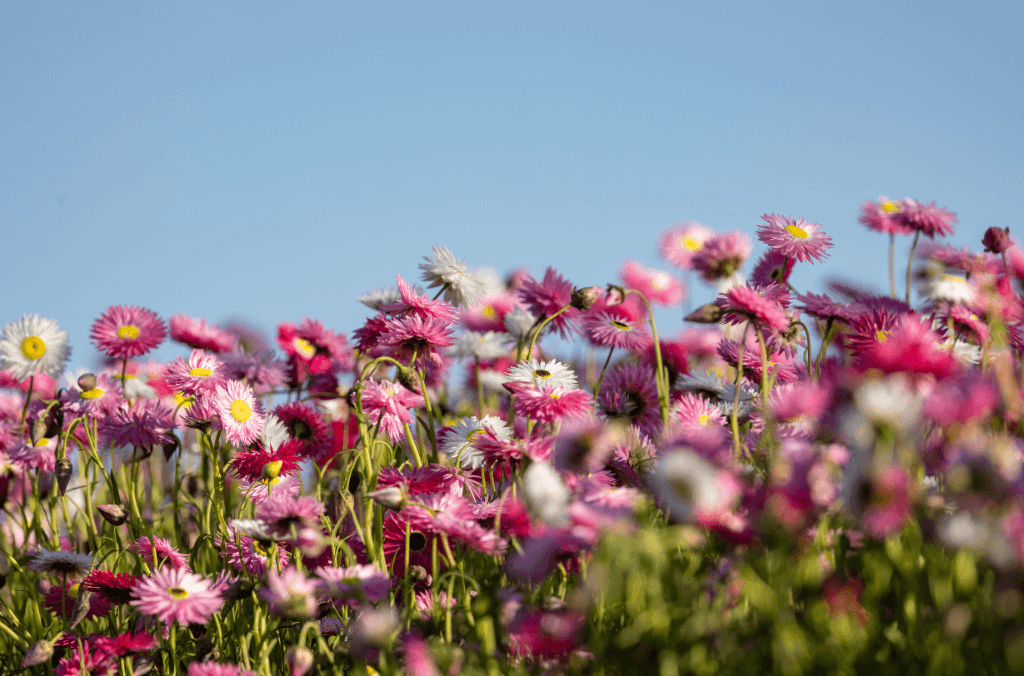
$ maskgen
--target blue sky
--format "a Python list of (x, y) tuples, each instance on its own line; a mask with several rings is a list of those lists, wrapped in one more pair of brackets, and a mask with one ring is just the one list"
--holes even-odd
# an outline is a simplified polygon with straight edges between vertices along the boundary
[[(661, 2), (61, 3), (6, 3), (0, 15), (0, 206), (5, 292), (0, 298), (0, 325), (32, 312), (56, 319), (72, 340), (74, 365), (89, 365), (95, 353), (87, 338), (91, 323), (109, 304), (142, 304), (166, 317), (180, 312), (216, 321), (245, 316), (272, 332), (278, 322), (312, 317), (347, 335), (368, 315), (356, 295), (418, 274), (417, 265), (437, 242), (474, 266), (527, 267), (538, 277), (551, 264), (577, 285), (612, 282), (626, 258), (667, 269), (655, 254), (658, 234), (676, 223), (695, 219), (718, 231), (742, 230), (753, 238), (761, 213), (773, 212), (821, 223), (836, 245), (828, 264), (799, 267), (793, 282), (802, 290), (819, 290), (826, 273), (887, 287), (886, 238), (857, 225), (858, 205), (881, 195), (936, 201), (960, 216), (953, 244), (975, 248), (989, 225), (1024, 230), (1024, 101), (1021, 3), (852, 2)], [(663, 334), (680, 329), (679, 312), (659, 314)], [(712, 293), (697, 281), (693, 303), (706, 302)], [(904, 262), (909, 240), (896, 248)]]

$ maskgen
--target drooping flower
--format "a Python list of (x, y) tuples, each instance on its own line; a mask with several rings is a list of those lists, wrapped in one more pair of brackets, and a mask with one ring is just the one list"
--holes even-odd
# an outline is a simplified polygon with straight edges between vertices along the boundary
[(422, 294), (412, 287), (399, 275), (396, 279), (400, 300), (384, 305), (380, 309), (382, 313), (389, 315), (407, 315), (417, 316), (425, 320), (439, 320), (447, 324), (455, 322), (458, 318), (459, 313), (452, 305), (445, 301), (433, 300)]
[(64, 550), (52, 551), (43, 548), (29, 561), (28, 566), (30, 570), (56, 576), (65, 576), (76, 579), (81, 578), (88, 574), (93, 564), (93, 557), (88, 555)]
[(384, 323), (384, 332), (379, 336), (378, 343), (384, 349), (384, 353), (401, 362), (406, 362), (415, 367), (422, 368), (427, 360), (439, 366), (444, 363), (438, 349), (449, 347), (455, 342), (450, 324), (442, 319), (426, 319), (417, 315), (406, 315), (395, 318), (387, 318)]
[(258, 439), (265, 420), (262, 402), (257, 400), (252, 389), (239, 381), (230, 381), (224, 386), (218, 387), (213, 396), (212, 403), (219, 416), (219, 420), (225, 431), (225, 436), (229, 442), (239, 445), (249, 445)]
[(226, 578), (213, 580), (181, 568), (163, 567), (157, 570), (151, 575), (143, 578), (132, 588), (130, 604), (138, 609), (142, 614), (156, 617), (163, 623), (175, 622), (184, 626), (195, 624), (206, 625), (224, 603), (222, 592), (227, 586)]
[(154, 311), (134, 306), (110, 306), (94, 323), (91, 330), (91, 338), (97, 348), (111, 358), (120, 359), (134, 358), (147, 353), (160, 344), (166, 336), (166, 329), (164, 323)]
[(234, 335), (221, 329), (215, 324), (207, 325), (205, 319), (196, 319), (183, 314), (177, 314), (170, 317), (169, 322), (171, 339), (197, 349), (205, 350), (215, 353), (229, 352), (237, 346), (238, 338)]
[(315, 594), (318, 586), (316, 578), (308, 578), (294, 567), (289, 567), (280, 573), (274, 570), (269, 570), (265, 578), (266, 586), (258, 590), (258, 595), (268, 604), (272, 613), (291, 619), (310, 619), (316, 616), (317, 605)]
[(943, 208), (937, 208), (935, 202), (926, 205), (908, 197), (900, 202), (901, 209), (900, 214), (901, 222), (912, 231), (918, 231), (932, 239), (936, 236), (948, 236), (954, 233), (954, 225), (957, 221), (956, 214)]
[(403, 424), (413, 422), (413, 416), (409, 409), (424, 405), (424, 397), (409, 390), (399, 383), (385, 380), (380, 382), (369, 379), (365, 381), (361, 397), (363, 409), (372, 425), (379, 425), (380, 429), (395, 444), (404, 434)]
[(475, 469), (480, 467), (484, 460), (484, 454), (474, 447), (474, 439), (479, 435), (485, 432), (490, 432), (498, 439), (505, 441), (511, 439), (511, 433), (504, 421), (497, 417), (488, 415), (480, 419), (473, 416), (461, 419), (454, 428), (450, 428), (444, 439), (441, 451), (455, 464), (464, 468)]
[(831, 247), (831, 238), (820, 231), (820, 224), (805, 222), (802, 218), (794, 219), (773, 214), (763, 214), (762, 219), (766, 223), (758, 226), (758, 238), (778, 252), (802, 262), (820, 262), (829, 255), (825, 252)]
[(715, 233), (698, 222), (690, 222), (678, 225), (666, 231), (659, 240), (659, 252), (662, 258), (674, 266), (684, 269), (692, 269), (692, 260), (696, 253), (702, 249), (706, 241), (713, 237)]
[(287, 430), (290, 438), (299, 443), (299, 454), (304, 457), (320, 458), (323, 454), (329, 451), (333, 440), (330, 428), (322, 414), (309, 405), (299, 402), (278, 405), (274, 410), (274, 414), (281, 422)]
[(63, 370), (70, 355), (66, 332), (59, 330), (57, 324), (52, 320), (34, 315), (24, 315), (20, 319), (5, 326), (0, 337), (0, 369), (11, 371), (18, 380), (23, 380), (38, 373), (42, 373), (55, 379)]
[(749, 239), (743, 232), (732, 232), (722, 235), (717, 235), (706, 241), (704, 247), (697, 252), (692, 259), (693, 269), (697, 271), (706, 283), (713, 284), (732, 278), (739, 270), (752, 252), (752, 245)]
[(427, 282), (429, 288), (443, 287), (445, 300), (459, 307), (467, 307), (476, 303), (483, 286), (479, 276), (468, 271), (463, 259), (456, 259), (450, 250), (443, 246), (433, 245), (433, 257), (424, 257), (425, 263), (420, 264), (419, 268), (423, 271), (422, 276), (423, 281)]
[(876, 202), (868, 201), (862, 204), (860, 210), (859, 222), (872, 230), (890, 235), (911, 233), (910, 228), (902, 221), (902, 208), (900, 203), (883, 196)]
[(790, 321), (777, 297), (778, 285), (774, 284), (770, 287), (753, 288), (742, 285), (734, 286), (718, 297), (716, 304), (723, 310), (722, 321), (731, 324), (740, 324), (746, 321), (753, 321), (763, 329), (767, 328), (773, 331), (786, 331), (790, 325)]

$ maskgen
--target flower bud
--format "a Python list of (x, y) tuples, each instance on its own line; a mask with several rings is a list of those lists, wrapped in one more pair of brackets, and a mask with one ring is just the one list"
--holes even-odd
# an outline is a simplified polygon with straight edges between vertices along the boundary
[(410, 565), (408, 575), (409, 579), (415, 582), (427, 580), (429, 575), (425, 567), (418, 565)]
[(73, 467), (71, 461), (66, 458), (62, 458), (56, 461), (54, 471), (60, 494), (64, 496), (73, 473)]
[(571, 304), (574, 308), (585, 311), (590, 309), (597, 300), (599, 299), (603, 292), (601, 288), (596, 286), (592, 286), (581, 288), (573, 288), (571, 296)]
[(607, 287), (608, 298), (606, 303), (608, 307), (619, 305), (625, 301), (626, 293), (625, 289), (622, 287), (617, 285), (609, 284)]
[(262, 478), (268, 481), (275, 479), (279, 476), (283, 465), (283, 461), (279, 460), (271, 461), (263, 465), (262, 470)]
[(33, 445), (38, 444), (39, 441), (47, 437), (46, 433), (48, 426), (46, 420), (43, 418), (37, 418), (32, 424), (30, 430), (30, 438)]
[(119, 526), (123, 524), (127, 521), (127, 513), (125, 509), (119, 505), (115, 504), (97, 505), (97, 510), (107, 522), (115, 526)]
[(52, 641), (44, 639), (38, 641), (31, 646), (27, 652), (21, 664), (21, 668), (26, 668), (39, 665), (50, 660), (54, 652), (54, 646)]
[(285, 659), (291, 676), (303, 676), (313, 667), (314, 656), (311, 650), (304, 646), (294, 645), (289, 647), (285, 654)]
[(387, 509), (398, 511), (402, 509), (408, 502), (408, 494), (404, 483), (396, 486), (389, 486), (369, 493), (367, 496)]
[(171, 435), (171, 442), (162, 445), (162, 450), (166, 461), (169, 461), (174, 453), (179, 447), (179, 442), (176, 436)]
[(79, 377), (77, 381), (77, 385), (82, 392), (86, 392), (93, 389), (97, 386), (97, 377), (91, 373), (86, 373)]
[(986, 231), (983, 237), (982, 242), (986, 251), (996, 254), (1001, 254), (1011, 247), (1011, 241), (1009, 235), (1009, 228), (1000, 229), (995, 227), (989, 227)]
[(715, 303), (708, 303), (696, 309), (695, 311), (684, 317), (684, 321), (697, 323), (712, 324), (718, 323), (722, 315), (722, 308)]

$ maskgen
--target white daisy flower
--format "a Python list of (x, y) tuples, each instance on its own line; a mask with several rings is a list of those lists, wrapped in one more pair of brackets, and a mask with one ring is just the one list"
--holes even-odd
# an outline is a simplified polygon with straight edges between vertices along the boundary
[(18, 320), (7, 325), (0, 335), (0, 369), (12, 371), (20, 381), (40, 372), (55, 379), (62, 371), (71, 354), (66, 332), (59, 330), (57, 324), (52, 320), (34, 315), (25, 315)]
[(569, 522), (568, 507), (570, 500), (570, 493), (557, 470), (547, 463), (534, 461), (528, 466), (523, 474), (522, 495), (529, 511), (545, 523), (554, 526), (566, 526)]
[(276, 415), (271, 414), (267, 416), (260, 438), (261, 443), (266, 450), (273, 451), (289, 439), (289, 432), (285, 426)]
[(28, 564), (29, 569), (38, 572), (54, 575), (66, 575), (73, 578), (83, 577), (90, 572), (93, 562), (93, 557), (86, 554), (67, 551), (51, 551), (41, 548), (39, 552)]
[[(753, 402), (756, 392), (745, 383), (741, 383), (737, 418), (743, 418), (749, 415), (753, 409)], [(717, 396), (716, 404), (725, 416), (730, 416), (732, 412), (735, 395), (735, 385), (732, 383), (723, 383), (723, 392)]]
[(686, 392), (690, 392), (717, 397), (722, 396), (725, 392), (725, 383), (718, 374), (709, 370), (702, 370), (689, 373), (681, 377), (675, 387), (675, 389)]
[(476, 303), (483, 286), (482, 282), (475, 273), (468, 272), (463, 259), (457, 260), (448, 248), (434, 244), (433, 249), (434, 258), (424, 257), (425, 263), (418, 265), (423, 270), (422, 279), (427, 282), (430, 288), (445, 287), (444, 296), (447, 301), (459, 307), (467, 307)]
[(461, 420), (447, 436), (441, 450), (454, 464), (470, 469), (477, 469), (483, 464), (484, 456), (480, 451), (473, 447), (473, 440), (480, 432), (487, 431), (492, 433), (499, 439), (505, 441), (511, 439), (511, 433), (505, 422), (496, 416), (485, 416), (482, 420), (471, 416)]
[(542, 386), (549, 388), (560, 387), (571, 389), (578, 389), (577, 377), (568, 366), (556, 360), (551, 360), (546, 362), (535, 359), (530, 359), (510, 368), (506, 377), (506, 382), (520, 382), (529, 383), (538, 388)]
[(357, 300), (375, 311), (380, 311), (381, 307), (386, 305), (395, 303), (401, 300), (401, 295), (396, 285), (389, 288), (379, 288), (365, 294), (358, 296)]
[(712, 465), (688, 450), (680, 449), (663, 456), (653, 475), (654, 487), (660, 501), (667, 511), (677, 519), (683, 521), (692, 521), (695, 513), (712, 510), (722, 502), (722, 493), (719, 480), (719, 471)]
[(507, 354), (509, 350), (504, 343), (504, 337), (492, 331), (482, 333), (471, 331), (466, 331), (459, 338), (457, 342), (451, 349), (451, 353), (455, 356), (463, 358), (476, 358), (486, 360), (497, 359)]

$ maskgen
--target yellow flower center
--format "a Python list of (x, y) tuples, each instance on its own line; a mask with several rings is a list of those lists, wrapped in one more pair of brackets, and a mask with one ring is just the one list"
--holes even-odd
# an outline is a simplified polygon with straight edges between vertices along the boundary
[(293, 340), (293, 345), (297, 353), (303, 357), (309, 359), (313, 357), (316, 351), (315, 347), (308, 341), (300, 337), (295, 337)]
[(268, 553), (266, 548), (257, 540), (253, 540), (252, 545), (254, 551), (258, 554), (263, 557), (267, 557)]
[(628, 331), (632, 330), (632, 326), (626, 323), (615, 320), (611, 320), (610, 323), (614, 327), (624, 331)]
[(687, 249), (692, 252), (696, 252), (703, 248), (703, 242), (689, 236), (682, 237), (682, 245)]
[(281, 482), (280, 477), (276, 477), (266, 478), (268, 477), (261, 478), (261, 482), (265, 485), (272, 486), (276, 485)]
[(104, 394), (104, 390), (95, 386), (94, 388), (80, 392), (80, 398), (89, 399), (96, 399), (100, 397)]
[(876, 332), (876, 340), (881, 343), (886, 343), (891, 333), (890, 331), (881, 330)]
[(901, 210), (898, 202), (889, 201), (881, 204), (881, 209), (885, 212), (890, 214), (897, 213)]
[(190, 396), (187, 396), (180, 392), (176, 392), (174, 395), (174, 401), (176, 406), (179, 406), (186, 410), (190, 407), (194, 400), (194, 397)]
[(230, 408), (231, 415), (237, 422), (246, 422), (250, 417), (252, 412), (250, 407), (247, 402), (239, 399), (232, 402)]
[(545, 379), (552, 377), (552, 373), (544, 369), (536, 369), (533, 373), (535, 377)]
[(71, 586), (68, 590), (68, 596), (73, 599), (77, 599), (79, 592), (80, 588), (80, 584), (76, 583)]
[(701, 414), (698, 419), (698, 422), (701, 427), (707, 426), (711, 418), (706, 414)]
[(185, 599), (189, 596), (189, 592), (183, 588), (179, 586), (174, 586), (167, 589), (167, 591), (174, 599), (179, 600)]
[(492, 306), (486, 306), (481, 310), (481, 314), (485, 317), (489, 319), (493, 319), (497, 317), (497, 312)]
[(785, 228), (786, 231), (794, 237), (801, 239), (805, 239), (809, 237), (808, 233), (803, 229), (795, 225), (787, 225)]
[(37, 336), (28, 336), (21, 342), (21, 350), (26, 359), (32, 360), (36, 360), (42, 357), (46, 351), (46, 346), (44, 341)]
[(208, 377), (212, 375), (212, 370), (205, 368), (194, 368), (189, 370), (189, 374), (193, 376)]
[(126, 340), (136, 340), (139, 336), (139, 329), (133, 325), (126, 325), (119, 328), (117, 332), (120, 338)]

